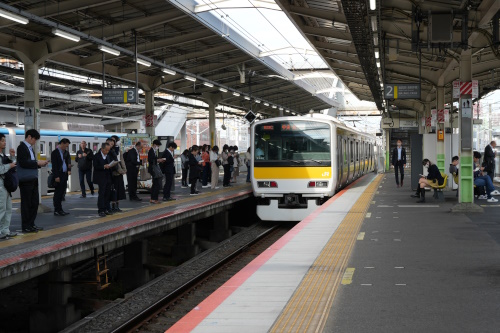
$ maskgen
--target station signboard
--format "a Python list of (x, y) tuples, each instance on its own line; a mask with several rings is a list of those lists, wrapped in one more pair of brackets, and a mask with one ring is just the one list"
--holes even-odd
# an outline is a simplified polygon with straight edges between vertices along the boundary
[(421, 87), (419, 83), (412, 84), (402, 83), (384, 83), (384, 99), (420, 99), (421, 93)]
[(114, 89), (102, 89), (102, 104), (120, 104), (137, 103), (137, 90), (134, 88), (118, 88)]

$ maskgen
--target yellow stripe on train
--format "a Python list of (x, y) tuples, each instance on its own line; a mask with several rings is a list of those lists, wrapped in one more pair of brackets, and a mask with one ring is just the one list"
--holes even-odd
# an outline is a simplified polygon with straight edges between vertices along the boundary
[(315, 179), (322, 178), (326, 179), (332, 177), (332, 167), (255, 167), (253, 173), (255, 179)]

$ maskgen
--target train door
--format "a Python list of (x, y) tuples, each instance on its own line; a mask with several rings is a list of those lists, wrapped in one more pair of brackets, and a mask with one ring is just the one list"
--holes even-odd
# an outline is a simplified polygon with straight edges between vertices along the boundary
[(348, 144), (346, 139), (344, 139), (342, 140), (343, 144), (343, 164), (342, 162), (343, 168), (342, 167), (343, 176), (343, 184), (344, 184), (348, 181), (349, 171), (349, 161)]
[(339, 188), (342, 182), (342, 172), (343, 164), (342, 153), (343, 155), (342, 148), (342, 140), (340, 136), (337, 136), (337, 184), (337, 188)]
[(348, 164), (349, 162), (348, 181), (351, 181), (354, 176), (354, 144), (353, 140), (348, 140), (349, 145)]

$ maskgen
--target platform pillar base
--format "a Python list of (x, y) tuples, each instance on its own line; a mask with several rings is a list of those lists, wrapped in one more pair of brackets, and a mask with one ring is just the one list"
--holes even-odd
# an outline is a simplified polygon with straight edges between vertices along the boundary
[(229, 227), (229, 212), (225, 210), (224, 212), (214, 215), (213, 219), (214, 223), (214, 229), (210, 231), (209, 240), (215, 242), (220, 242), (226, 239), (231, 237), (232, 233)]
[(30, 332), (35, 333), (55, 332), (63, 329), (73, 323), (79, 320), (81, 316), (79, 311), (75, 309), (74, 304), (67, 303), (71, 295), (72, 288), (70, 283), (72, 278), (72, 271), (70, 267), (66, 267), (61, 269), (53, 271), (43, 275), (39, 279), (39, 304), (30, 308)]
[(459, 203), (451, 208), (451, 212), (454, 213), (483, 213), (484, 209), (478, 205), (473, 203)]
[(140, 240), (132, 243), (124, 247), (124, 267), (118, 270), (118, 275), (119, 279), (123, 284), (125, 290), (132, 290), (144, 284), (149, 281), (149, 270), (143, 266), (147, 263), (147, 240)]

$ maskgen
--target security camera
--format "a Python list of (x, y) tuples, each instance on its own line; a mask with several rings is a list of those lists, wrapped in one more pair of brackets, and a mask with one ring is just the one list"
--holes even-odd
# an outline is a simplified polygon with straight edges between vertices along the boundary
[(221, 130), (226, 130), (226, 127), (223, 123), (221, 127), (223, 129)]

